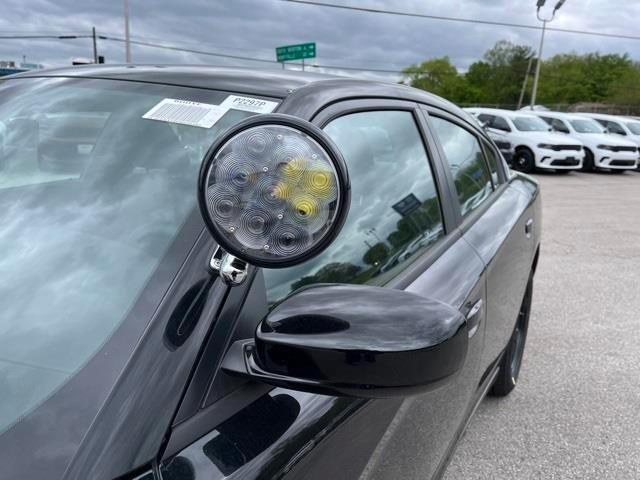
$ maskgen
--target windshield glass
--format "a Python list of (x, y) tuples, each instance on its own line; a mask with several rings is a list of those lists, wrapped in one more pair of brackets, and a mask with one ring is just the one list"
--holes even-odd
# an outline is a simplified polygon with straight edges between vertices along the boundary
[(516, 128), (520, 131), (550, 131), (550, 126), (546, 122), (541, 119), (537, 117), (521, 116), (511, 118)]
[(593, 133), (595, 134), (604, 133), (604, 130), (596, 121), (588, 119), (575, 119), (570, 121), (572, 127), (579, 133)]
[(630, 131), (635, 135), (640, 135), (640, 122), (625, 122), (625, 124)]
[(117, 81), (78, 79), (16, 79), (0, 82), (0, 208), (0, 303), (0, 434), (59, 388), (95, 354), (123, 321), (195, 205), (197, 176), (202, 156), (220, 132), (251, 113), (231, 109), (210, 129), (141, 118), (165, 97), (219, 105), (229, 94), (215, 91)]

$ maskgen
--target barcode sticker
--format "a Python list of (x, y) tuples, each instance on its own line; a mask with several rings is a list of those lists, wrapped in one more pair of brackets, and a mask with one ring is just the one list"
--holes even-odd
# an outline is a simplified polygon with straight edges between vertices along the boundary
[(222, 106), (167, 98), (164, 99), (143, 115), (143, 118), (171, 123), (175, 123), (203, 128), (210, 128), (230, 109)]
[(248, 111), (258, 113), (270, 113), (277, 107), (278, 103), (276, 102), (259, 99), (255, 98), (231, 95), (224, 100), (220, 106), (232, 109)]

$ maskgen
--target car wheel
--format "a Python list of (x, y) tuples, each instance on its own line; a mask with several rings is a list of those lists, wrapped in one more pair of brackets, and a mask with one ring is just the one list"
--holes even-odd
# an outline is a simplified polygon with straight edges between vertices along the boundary
[(519, 149), (515, 154), (513, 160), (513, 167), (517, 170), (521, 171), (525, 173), (532, 173), (535, 168), (535, 159), (533, 153), (527, 149)]
[(588, 172), (592, 172), (594, 169), (595, 164), (594, 163), (594, 157), (593, 153), (589, 150), (585, 148), (585, 154), (582, 167), (582, 171)]
[(531, 276), (528, 283), (518, 316), (515, 328), (500, 364), (499, 372), (490, 391), (490, 395), (502, 397), (508, 395), (516, 386), (521, 365), (526, 341), (532, 300), (533, 286), (533, 277)]

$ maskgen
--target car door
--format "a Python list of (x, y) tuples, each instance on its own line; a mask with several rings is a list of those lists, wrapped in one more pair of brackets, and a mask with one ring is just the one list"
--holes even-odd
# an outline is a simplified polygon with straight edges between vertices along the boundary
[[(538, 226), (534, 224), (535, 214), (529, 187), (532, 183), (520, 176), (506, 177), (505, 172), (492, 173), (495, 191), (473, 210), (464, 209), (468, 201), (461, 193), (460, 200), (462, 217), (460, 227), (464, 238), (476, 251), (487, 266), (487, 321), (484, 351), (482, 357), (481, 368), (486, 371), (493, 365), (506, 346), (513, 331), (529, 277), (532, 273), (532, 262), (534, 257)], [(476, 136), (472, 128), (454, 117), (440, 112), (432, 112), (430, 119), (439, 136), (456, 139), (459, 146), (461, 136), (470, 139), (475, 136), (474, 142), (479, 148), (477, 152), (479, 166), (484, 156), (493, 171), (499, 157), (493, 146), (482, 138)], [(452, 145), (448, 148), (445, 142), (445, 157), (453, 158), (457, 153)], [(451, 172), (457, 185), (460, 181), (455, 179), (456, 173), (453, 168)]]
[(407, 399), (364, 400), (303, 393), (240, 380), (218, 371), (209, 379), (212, 361), (201, 361), (186, 396), (163, 456), (161, 471), (163, 480), (205, 480), (224, 478), (297, 478), (314, 479), (337, 478), (388, 478), (398, 472), (409, 478), (431, 478), (442, 466), (476, 398), (480, 376), (478, 366), (484, 342), (485, 290), (483, 261), (462, 237), (450, 199), (450, 186), (433, 139), (415, 102), (361, 100), (336, 103), (320, 112), (314, 120), (331, 137), (343, 153), (350, 172), (352, 188), (350, 213), (340, 234), (326, 251), (306, 263), (286, 269), (254, 271), (252, 283), (231, 293), (217, 325), (227, 324), (227, 330), (214, 331), (203, 353), (203, 359), (226, 347), (232, 340), (250, 337), (258, 322), (274, 304), (295, 290), (314, 283), (363, 283), (403, 289), (451, 304), (467, 315), (471, 327), (468, 353), (462, 372), (447, 386)]

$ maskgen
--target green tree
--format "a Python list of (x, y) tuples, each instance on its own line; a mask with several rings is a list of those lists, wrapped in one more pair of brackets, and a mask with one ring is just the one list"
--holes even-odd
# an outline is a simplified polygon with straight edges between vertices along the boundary
[(615, 80), (611, 84), (607, 100), (613, 103), (629, 105), (640, 105), (640, 64), (636, 63), (632, 68), (623, 73)]
[[(518, 100), (529, 62), (536, 54), (530, 46), (515, 44), (502, 39), (485, 53), (481, 59), (471, 64), (465, 74), (459, 73), (448, 57), (434, 58), (404, 69), (405, 81), (411, 85), (442, 96), (456, 103), (471, 103), (515, 105)], [(590, 53), (581, 55), (570, 53), (554, 56), (542, 62), (537, 102), (543, 104), (572, 104), (580, 102), (607, 102), (640, 105), (640, 64), (634, 63), (627, 54), (608, 54)], [(533, 79), (530, 74), (525, 102), (529, 99)], [(532, 64), (531, 74), (535, 66), (535, 59)]]
[(451, 64), (449, 57), (445, 56), (428, 60), (416, 65), (412, 65), (403, 71), (405, 78), (404, 82), (416, 88), (419, 88), (441, 96), (455, 102), (462, 103), (472, 102), (476, 100), (477, 96), (477, 92), (468, 84), (464, 76), (457, 71), (456, 67)]
[(480, 102), (511, 104), (517, 103), (530, 59), (534, 56), (534, 51), (530, 46), (514, 44), (506, 40), (501, 40), (492, 48), (485, 53), (482, 60), (471, 64), (465, 77), (470, 86), (478, 91)]
[(363, 262), (368, 265), (375, 266), (383, 262), (388, 258), (389, 254), (389, 247), (384, 243), (380, 242), (377, 243), (367, 250), (363, 256)]
[(543, 62), (541, 69), (540, 83), (538, 97), (541, 103), (562, 103), (595, 102), (604, 101), (613, 95), (614, 86), (621, 78), (630, 74), (634, 69), (633, 63), (627, 55), (612, 54), (604, 55), (593, 53), (582, 55), (573, 53), (557, 55)]

